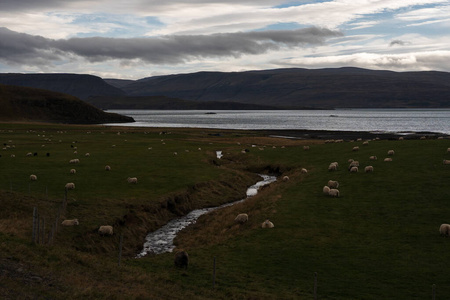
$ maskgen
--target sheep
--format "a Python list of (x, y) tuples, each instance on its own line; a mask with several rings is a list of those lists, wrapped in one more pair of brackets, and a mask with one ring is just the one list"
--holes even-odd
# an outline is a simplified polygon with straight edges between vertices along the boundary
[(234, 221), (238, 223), (243, 224), (248, 221), (248, 215), (244, 213), (242, 213), (237, 215)]
[(174, 259), (174, 263), (175, 267), (179, 268), (183, 268), (187, 269), (188, 267), (189, 261), (189, 257), (187, 252), (183, 250), (179, 250), (175, 255)]
[(70, 174), (76, 174), (76, 169), (71, 169), (70, 172)]
[(323, 187), (323, 192), (325, 195), (329, 195), (330, 189), (330, 187), (326, 186)]
[(385, 157), (384, 162), (391, 162), (392, 160), (392, 158), (386, 158)]
[(108, 165), (105, 166), (105, 171), (110, 171), (111, 169), (112, 168)]
[(358, 167), (354, 166), (355, 167), (351, 167), (350, 172), (354, 173), (358, 172)]
[(359, 151), (359, 146), (354, 146), (356, 147), (353, 147), (352, 151)]
[(30, 176), (30, 180), (32, 181), (36, 181), (37, 180), (37, 176), (33, 174), (31, 175)]
[(301, 171), (302, 175), (303, 174), (309, 173), (308, 172), (306, 168), (302, 168)]
[(287, 182), (288, 180), (289, 182), (289, 177), (288, 176), (284, 176), (283, 179), (283, 181)]
[(448, 224), (441, 224), (439, 230), (441, 236), (445, 236), (446, 237), (450, 236), (450, 225)]
[(330, 189), (329, 195), (332, 197), (339, 197), (339, 190), (337, 189)]
[(364, 168), (364, 172), (366, 173), (371, 172), (373, 172), (374, 168), (373, 170), (373, 166), (367, 166)]
[(365, 141), (364, 140), (363, 145), (369, 145), (369, 141)]
[(273, 228), (274, 226), (274, 224), (272, 222), (267, 219), (267, 220), (264, 221), (261, 226), (263, 228)]
[(78, 219), (73, 219), (71, 220), (64, 220), (61, 224), (61, 225), (66, 226), (72, 226), (79, 225), (79, 223)]
[(352, 168), (355, 167), (359, 167), (359, 161), (352, 161), (349, 166), (348, 169), (350, 172)]
[(85, 153), (85, 157), (89, 157), (90, 155), (90, 153)]
[(25, 155), (28, 157), (33, 156), (33, 153), (29, 152)]
[(106, 235), (113, 235), (113, 227), (109, 225), (103, 225), (99, 227), (98, 233), (103, 236)]
[(450, 165), (450, 160), (445, 160), (444, 158), (443, 163), (445, 165)]
[(133, 184), (137, 184), (137, 178), (135, 177), (128, 177), (127, 180), (128, 183)]
[(333, 163), (331, 163), (328, 168), (329, 171), (336, 171), (338, 166), (337, 164)]
[(303, 146), (303, 149), (306, 150), (310, 150), (310, 147), (308, 146)]
[(369, 160), (377, 160), (377, 156), (371, 156), (370, 155)]
[(447, 148), (447, 153), (450, 153), (450, 148)]
[(75, 189), (75, 184), (73, 183), (66, 183), (65, 188), (67, 190)]
[(71, 164), (77, 164), (81, 161), (78, 159), (72, 159), (68, 162)]
[(390, 150), (386, 153), (390, 156), (391, 156), (395, 154), (394, 150)]
[(329, 180), (327, 184), (328, 187), (333, 188), (338, 188), (339, 186), (339, 185), (338, 181), (330, 180)]

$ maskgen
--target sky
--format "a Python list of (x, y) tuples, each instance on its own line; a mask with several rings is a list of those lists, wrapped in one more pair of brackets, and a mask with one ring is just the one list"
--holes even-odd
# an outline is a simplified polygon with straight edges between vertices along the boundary
[(419, 71), (432, 70), (450, 72), (450, 0), (319, 0), (315, 1), (251, 0), (195, 0), (189, 1), (169, 0), (0, 0), (0, 73), (72, 73), (96, 75), (103, 78), (138, 79), (151, 76), (208, 71), (229, 72), (296, 67), (313, 69), (324, 68), (355, 67), (379, 70), (406, 71)]

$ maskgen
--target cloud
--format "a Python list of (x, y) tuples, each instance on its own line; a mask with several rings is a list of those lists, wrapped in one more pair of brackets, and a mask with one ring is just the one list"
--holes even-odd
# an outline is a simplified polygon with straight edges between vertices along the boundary
[(398, 45), (399, 46), (403, 46), (411, 43), (402, 40), (398, 40), (398, 39), (396, 40), (392, 40), (389, 45), (390, 47)]
[(303, 47), (322, 44), (329, 38), (342, 36), (342, 32), (321, 28), (312, 27), (294, 30), (287, 30), (252, 32), (225, 33), (221, 34), (181, 36), (177, 35), (152, 38), (108, 38), (98, 37), (86, 38), (52, 39), (15, 32), (5, 28), (0, 28), (0, 59), (8, 63), (44, 63), (46, 60), (49, 64), (56, 60), (63, 60), (75, 56), (84, 58), (91, 62), (99, 62), (116, 59), (123, 60), (132, 60), (139, 59), (151, 64), (177, 64), (194, 59), (213, 57), (238, 57), (244, 54), (251, 55), (263, 54), (269, 51), (287, 48)]

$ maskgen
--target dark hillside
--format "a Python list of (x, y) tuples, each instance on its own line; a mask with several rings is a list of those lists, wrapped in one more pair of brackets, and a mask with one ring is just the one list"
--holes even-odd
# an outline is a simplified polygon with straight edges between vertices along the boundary
[(107, 113), (99, 109), (72, 96), (39, 89), (5, 85), (0, 84), (0, 121), (17, 122), (27, 121), (34, 122), (62, 123), (71, 124), (88, 124), (117, 123), (134, 122), (133, 118), (115, 114)]
[(118, 88), (108, 84), (100, 77), (90, 75), (68, 74), (0, 74), (0, 84), (14, 85), (28, 87), (43, 89), (66, 94), (71, 95), (83, 100), (87, 99), (90, 96), (103, 95), (105, 96), (120, 95), (126, 94)]

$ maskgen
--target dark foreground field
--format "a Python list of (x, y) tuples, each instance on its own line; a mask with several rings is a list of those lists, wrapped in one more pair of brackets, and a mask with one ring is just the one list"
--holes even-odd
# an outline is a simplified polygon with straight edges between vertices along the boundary
[[(0, 124), (2, 148), (0, 161), (0, 298), (9, 299), (313, 299), (316, 273), (318, 299), (431, 299), (433, 284), (437, 299), (447, 299), (450, 294), (449, 277), (450, 239), (439, 235), (439, 224), (450, 223), (450, 190), (450, 165), (443, 165), (443, 159), (450, 159), (450, 140), (427, 133), (425, 140), (413, 135), (402, 141), (393, 136), (358, 133), (300, 132), (264, 132), (187, 129), (118, 128), (98, 126), (73, 126), (22, 124)], [(177, 238), (176, 245), (189, 253), (190, 261), (188, 269), (177, 269), (173, 263), (173, 253), (134, 258), (141, 248), (146, 233), (195, 208), (213, 206), (243, 198), (247, 187), (258, 180), (257, 173), (275, 173), (280, 179), (245, 202), (203, 216)], [(331, 179), (339, 181), (340, 198), (323, 196), (322, 187)], [(34, 207), (40, 215), (39, 241), (32, 241)], [(100, 236), (97, 232), (99, 225), (114, 225), (114, 236)], [(360, 161), (359, 173), (347, 172), (349, 158)], [(248, 213), (249, 221), (241, 226), (233, 222), (237, 213)], [(61, 220), (78, 218), (80, 226), (60, 227)], [(260, 224), (268, 218), (276, 225), (271, 229), (262, 229)], [(396, 150), (391, 162), (383, 162), (389, 149)], [(338, 171), (328, 171), (328, 165), (335, 161), (339, 163)], [(76, 188), (65, 193), (64, 185), (72, 181)], [(127, 184), (126, 177), (138, 177), (138, 184)], [(363, 173), (366, 164), (374, 167), (374, 173)], [(216, 159), (215, 150), (223, 150), (224, 158)], [(216, 259), (215, 283), (213, 288), (213, 264)], [(37, 174), (37, 181), (29, 181), (30, 174)], [(74, 158), (80, 159), (80, 164), (68, 164)], [(325, 141), (344, 138), (342, 143)], [(369, 160), (370, 155), (377, 155), (378, 161)], [(105, 171), (105, 165), (111, 165), (111, 171)], [(76, 168), (76, 175), (68, 172)], [(292, 139), (273, 136), (297, 137)], [(359, 151), (351, 150), (359, 145)], [(362, 143), (370, 138), (368, 145)]]

